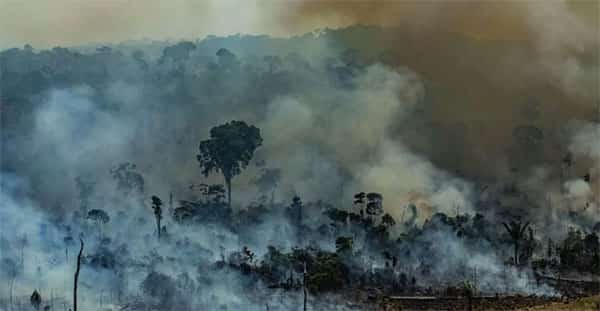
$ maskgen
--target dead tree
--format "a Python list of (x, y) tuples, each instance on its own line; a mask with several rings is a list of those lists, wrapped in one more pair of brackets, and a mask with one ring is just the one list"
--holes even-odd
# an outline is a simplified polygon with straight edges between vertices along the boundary
[(77, 311), (77, 296), (78, 282), (80, 269), (82, 254), (84, 247), (84, 243), (82, 238), (80, 238), (80, 250), (77, 258), (77, 262), (76, 271), (74, 276), (74, 280), (73, 301), (73, 311)]
[(508, 223), (502, 223), (509, 234), (509, 235), (513, 244), (514, 250), (514, 263), (516, 267), (519, 263), (518, 259), (520, 243), (524, 236), (525, 232), (528, 227), (530, 223), (528, 222), (523, 225), (520, 221), (511, 221)]
[(156, 196), (152, 196), (152, 207), (154, 211), (155, 218), (157, 226), (158, 239), (160, 242), (161, 230), (162, 208), (162, 204), (163, 204), (160, 198)]
[(466, 281), (463, 284), (463, 293), (464, 295), (467, 299), (467, 309), (468, 311), (472, 311), (473, 309), (473, 304), (474, 286), (470, 282)]
[(307, 309), (307, 289), (306, 285), (307, 277), (307, 271), (306, 262), (304, 262), (303, 265), (303, 284), (302, 282), (303, 288), (303, 310), (306, 311)]

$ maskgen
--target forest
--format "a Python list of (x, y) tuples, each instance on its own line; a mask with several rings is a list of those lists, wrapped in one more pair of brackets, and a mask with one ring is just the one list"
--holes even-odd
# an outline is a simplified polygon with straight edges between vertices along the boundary
[[(39, 49), (29, 45), (0, 51), (1, 182), (0, 201), (0, 311), (42, 310), (386, 310), (386, 302), (400, 297), (442, 297), (463, 300), (468, 304), (483, 297), (537, 297), (546, 302), (595, 294), (600, 291), (600, 143), (600, 124), (595, 95), (572, 93), (534, 81), (527, 88), (501, 74), (488, 81), (477, 74), (502, 54), (520, 55), (521, 46), (508, 44), (492, 54), (487, 42), (453, 34), (451, 47), (467, 51), (478, 60), (463, 63), (423, 51), (433, 62), (425, 64), (419, 51), (428, 49), (407, 39), (393, 47), (386, 45), (398, 32), (375, 26), (353, 26), (334, 30), (325, 29), (287, 38), (254, 35), (211, 36), (193, 41), (137, 41)], [(502, 80), (501, 90), (488, 86)], [(448, 62), (451, 68), (437, 69)]]

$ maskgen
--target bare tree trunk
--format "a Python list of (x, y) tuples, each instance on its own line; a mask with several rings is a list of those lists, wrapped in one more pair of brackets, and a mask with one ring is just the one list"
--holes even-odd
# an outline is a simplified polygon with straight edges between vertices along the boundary
[(306, 279), (306, 272), (307, 274), (306, 262), (304, 262), (303, 277), (303, 311), (306, 311), (307, 309), (307, 296)]
[(515, 241), (514, 246), (514, 263), (516, 267), (518, 264), (518, 257), (519, 247), (519, 243)]
[(76, 271), (74, 277), (74, 281), (73, 302), (73, 311), (77, 311), (77, 298), (78, 280), (79, 276), (80, 268), (82, 253), (84, 248), (84, 244), (83, 239), (80, 238), (80, 244), (81, 244), (79, 253), (77, 258), (77, 262)]
[(303, 303), (303, 311), (307, 311), (307, 291), (305, 286), (304, 285), (303, 292), (304, 296)]
[(468, 311), (472, 311), (473, 310), (472, 305), (472, 295), (470, 295), (466, 298), (468, 298)]

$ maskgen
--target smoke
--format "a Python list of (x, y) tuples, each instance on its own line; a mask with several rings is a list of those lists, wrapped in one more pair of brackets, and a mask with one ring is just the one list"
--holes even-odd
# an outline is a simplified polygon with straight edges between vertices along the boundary
[[(278, 12), (287, 6), (263, 1), (201, 1), (178, 0), (167, 5), (160, 1), (146, 1), (82, 2), (70, 0), (52, 1), (40, 1), (23, 2), (5, 1), (0, 2), (1, 37), (0, 48), (30, 44), (37, 47), (49, 48), (56, 46), (75, 46), (137, 40), (191, 39), (211, 35), (230, 35), (238, 33), (265, 33), (281, 35), (285, 33), (272, 33), (276, 30), (274, 16), (279, 16)], [(30, 21), (26, 22), (16, 16), (27, 16)], [(233, 19), (232, 10), (239, 11)]]
[[(507, 3), (481, 2), (428, 2), (424, 3), (379, 1), (363, 2), (309, 1), (297, 3), (296, 10), (284, 21), (292, 28), (327, 20), (332, 24), (342, 26), (360, 24), (388, 26), (388, 31), (378, 35), (355, 36), (349, 32), (339, 40), (339, 45), (356, 49), (373, 57), (385, 56), (386, 62), (409, 67), (422, 77), (429, 95), (424, 112), (429, 138), (410, 142), (410, 147), (428, 155), (438, 167), (450, 167), (467, 176), (488, 181), (504, 177), (512, 165), (505, 152), (512, 143), (512, 131), (516, 126), (532, 124), (547, 132), (572, 119), (590, 120), (595, 117), (599, 100), (595, 87), (598, 83), (598, 3), (555, 1), (542, 4), (535, 1), (524, 1)], [(542, 163), (551, 161), (552, 151), (546, 150), (541, 159)], [(525, 163), (518, 163), (525, 170), (529, 165)], [(457, 146), (445, 145), (449, 139)]]
[[(268, 244), (285, 249), (296, 245), (293, 227), (280, 211), (273, 211), (261, 223), (235, 228), (220, 225), (182, 226), (165, 216), (171, 244), (155, 242), (149, 196), (189, 201), (198, 195), (189, 184), (223, 182), (218, 174), (203, 178), (195, 158), (200, 140), (207, 139), (210, 128), (236, 118), (258, 126), (264, 141), (249, 167), (233, 179), (233, 203), (238, 211), (265, 201), (264, 197), (272, 194), (274, 207), (287, 206), (294, 195), (309, 203), (306, 219), (312, 229), (331, 226), (322, 214), (323, 206), (352, 209), (352, 196), (360, 191), (382, 193), (384, 210), (402, 222), (392, 231), (394, 239), (439, 212), (451, 215), (482, 213), (500, 223), (507, 211), (532, 222), (537, 234), (561, 235), (554, 229), (567, 227), (590, 228), (596, 224), (600, 166), (599, 131), (596, 116), (598, 73), (597, 17), (571, 2), (458, 3), (362, 2), (298, 2), (269, 6), (283, 34), (323, 25), (335, 27), (360, 23), (384, 25), (390, 28), (352, 27), (335, 31), (325, 30), (287, 39), (234, 36), (226, 38), (211, 37), (190, 45), (173, 45), (154, 56), (153, 48), (131, 47), (122, 50), (87, 52), (10, 50), (2, 53), (3, 113), (3, 129), (2, 220), (2, 273), (18, 272), (15, 296), (25, 297), (35, 288), (69, 294), (76, 245), (62, 245), (63, 237), (86, 235), (88, 255), (115, 254), (110, 270), (89, 262), (82, 276), (82, 305), (88, 308), (120, 300), (117, 293), (126, 292), (129, 300), (152, 300), (152, 288), (139, 288), (153, 272), (168, 276), (181, 295), (189, 282), (195, 290), (179, 301), (197, 306), (264, 309), (264, 301), (287, 310), (300, 298), (288, 292), (265, 297), (265, 285), (227, 269), (219, 271), (213, 264), (246, 245), (262, 256)], [(438, 284), (462, 278), (473, 270), (480, 272), (480, 288), (492, 292), (507, 286), (514, 292), (553, 293), (545, 288), (532, 287), (529, 274), (505, 267), (498, 245), (469, 244), (447, 228), (427, 233), (404, 263), (410, 271), (428, 264), (437, 268), (423, 283)], [(61, 43), (132, 38), (157, 29), (130, 17), (147, 14), (176, 22), (158, 35), (198, 36), (198, 29), (184, 23), (194, 10), (171, 15), (153, 3), (139, 10), (97, 10), (109, 4), (72, 4), (82, 7), (81, 19), (96, 11), (101, 21), (86, 22), (78, 32), (62, 31), (79, 23), (68, 19), (54, 32), (73, 36), (59, 40), (40, 31), (38, 42)], [(145, 183), (141, 198), (124, 198), (109, 170), (124, 162), (134, 162)], [(88, 220), (76, 226), (81, 202), (76, 177), (94, 184), (88, 207), (106, 210), (111, 220), (104, 225)], [(267, 15), (258, 6), (223, 30), (276, 23), (254, 17)], [(279, 169), (282, 175), (267, 192), (257, 184), (257, 177), (266, 169)], [(372, 265), (382, 265), (381, 255), (366, 251), (358, 257)], [(332, 250), (335, 245), (329, 238), (310, 237), (322, 249)], [(214, 56), (222, 46), (234, 53), (226, 56)], [(11, 101), (22, 103), (16, 112), (9, 111)], [(407, 219), (406, 211), (413, 212), (417, 222)], [(323, 300), (324, 308), (331, 309), (334, 302)], [(31, 28), (21, 34), (32, 39)], [(519, 195), (504, 193), (516, 187)], [(27, 247), (19, 244), (27, 235)], [(438, 245), (433, 251), (422, 245)], [(3, 282), (1, 292), (10, 291)]]
[[(323, 200), (344, 209), (351, 207), (353, 194), (364, 190), (383, 193), (385, 210), (399, 219), (405, 205), (412, 202), (420, 206), (418, 216), (421, 221), (438, 211), (450, 212), (461, 205), (461, 212), (472, 211), (471, 187), (468, 182), (441, 169), (405, 145), (404, 141), (392, 134), (394, 125), (408, 120), (423, 103), (425, 91), (421, 78), (410, 70), (378, 64), (353, 68), (337, 60), (332, 64), (333, 51), (298, 67), (287, 61), (275, 76), (264, 75), (264, 84), (258, 88), (251, 81), (253, 72), (248, 66), (262, 64), (251, 58), (240, 58), (231, 63), (208, 56), (195, 55), (184, 62), (197, 70), (180, 80), (167, 80), (159, 89), (147, 78), (172, 74), (180, 65), (167, 61), (154, 65), (151, 72), (145, 73), (131, 63), (135, 60), (116, 53), (102, 59), (90, 59), (92, 63), (105, 62), (105, 83), (98, 84), (77, 82), (67, 87), (52, 86), (28, 98), (34, 108), (19, 128), (6, 127), (14, 136), (5, 136), (13, 145), (5, 151), (3, 162), (6, 168), (15, 171), (23, 182), (16, 183), (11, 175), (3, 174), (3, 183), (16, 185), (2, 189), (10, 206), (2, 211), (9, 224), (3, 232), (7, 244), (2, 260), (28, 259), (10, 271), (20, 271), (15, 292), (2, 283), (6, 297), (28, 297), (32, 288), (40, 288), (44, 297), (57, 292), (56, 301), (68, 300), (78, 243), (66, 243), (82, 235), (86, 242), (86, 262), (81, 278), (81, 305), (90, 309), (100, 304), (108, 308), (122, 299), (154, 301), (142, 286), (152, 272), (165, 274), (175, 285), (186, 280), (185, 275), (200, 275), (193, 282), (202, 295), (177, 299), (182, 303), (203, 306), (223, 305), (232, 307), (250, 304), (263, 309), (264, 284), (259, 284), (256, 304), (248, 292), (248, 280), (235, 272), (210, 269), (222, 256), (248, 246), (262, 256), (268, 245), (286, 249), (294, 246), (295, 232), (284, 216), (276, 212), (244, 234), (221, 225), (179, 226), (168, 216), (163, 222), (174, 242), (160, 244), (155, 241), (153, 217), (148, 207), (149, 196), (157, 194), (165, 200), (171, 192), (176, 200), (193, 198), (195, 194), (187, 186), (204, 181), (195, 158), (199, 141), (206, 138), (211, 127), (231, 119), (242, 119), (261, 128), (264, 143), (251, 166), (234, 180), (234, 201), (236, 208), (244, 208), (257, 197), (256, 177), (263, 166), (282, 169), (275, 195), (278, 206), (286, 205), (294, 194), (301, 196), (305, 202)], [(126, 161), (135, 162), (145, 181), (143, 197), (123, 199), (109, 170)], [(94, 184), (86, 208), (106, 210), (110, 220), (106, 223), (81, 218), (82, 197), (75, 178)], [(307, 210), (307, 221), (314, 228), (328, 224), (318, 207)], [(285, 306), (295, 301), (294, 294), (285, 293), (272, 304)], [(334, 249), (334, 241), (313, 237), (320, 249)], [(21, 235), (32, 241), (21, 249), (17, 244)], [(217, 83), (219, 91), (214, 94), (204, 86)], [(221, 182), (220, 176), (214, 175), (206, 181)], [(195, 88), (181, 89), (187, 83), (194, 83)], [(215, 72), (210, 66), (221, 66)]]
[[(104, 88), (82, 85), (67, 89), (50, 89), (34, 100), (41, 102), (34, 114), (34, 123), (30, 141), (18, 142), (31, 153), (44, 155), (19, 170), (32, 177), (37, 197), (52, 206), (64, 205), (64, 197), (75, 197), (74, 178), (95, 175), (99, 192), (111, 192), (110, 168), (127, 161), (135, 162), (145, 176), (147, 191), (164, 195), (168, 191), (178, 191), (202, 180), (194, 157), (198, 142), (205, 137), (211, 126), (232, 119), (241, 119), (257, 125), (262, 131), (264, 146), (260, 148), (256, 158), (272, 167), (282, 169), (283, 173), (276, 194), (281, 199), (299, 195), (309, 201), (325, 199), (350, 207), (353, 193), (364, 191), (379, 191), (385, 196), (386, 209), (396, 217), (407, 202), (420, 199), (429, 211), (420, 215), (422, 221), (433, 210), (448, 211), (459, 205), (464, 207), (463, 211), (471, 210), (469, 184), (437, 168), (425, 158), (412, 151), (391, 132), (394, 124), (405, 122), (422, 103), (425, 91), (419, 77), (407, 69), (394, 69), (381, 65), (374, 65), (355, 72), (348, 82), (352, 87), (340, 86), (328, 76), (325, 68), (314, 67), (310, 72), (291, 73), (307, 84), (294, 87), (288, 93), (273, 97), (264, 103), (264, 109), (250, 104), (236, 103), (236, 112), (224, 105), (202, 104), (184, 106), (174, 110), (157, 101), (157, 97), (168, 96), (137, 82), (113, 81)], [(259, 171), (252, 167), (234, 180), (234, 201), (241, 203), (251, 200), (257, 195), (252, 183)], [(228, 76), (224, 87), (234, 94), (246, 92), (246, 77)], [(175, 197), (186, 196), (185, 192), (178, 192)], [(219, 181), (219, 176), (211, 176), (212, 180)]]

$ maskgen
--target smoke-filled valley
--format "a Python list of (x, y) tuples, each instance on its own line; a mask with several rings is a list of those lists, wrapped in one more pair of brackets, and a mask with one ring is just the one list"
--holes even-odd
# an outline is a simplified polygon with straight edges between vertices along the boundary
[[(490, 40), (449, 32), (441, 39), (428, 41), (394, 24), (388, 27), (354, 25), (282, 38), (263, 35), (212, 36), (190, 41), (142, 41), (37, 49), (29, 45), (0, 52), (1, 164), (0, 223), (0, 310), (77, 310), (109, 310), (376, 310), (386, 297), (402, 296), (468, 297), (504, 295), (533, 295), (551, 298), (587, 295), (598, 291), (600, 274), (600, 140), (597, 39), (582, 40), (582, 50), (573, 49), (570, 42), (548, 43), (542, 56), (530, 41)], [(439, 29), (428, 33), (431, 39), (440, 37)]]

